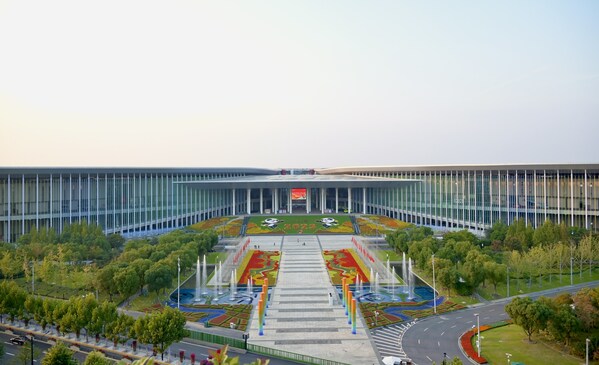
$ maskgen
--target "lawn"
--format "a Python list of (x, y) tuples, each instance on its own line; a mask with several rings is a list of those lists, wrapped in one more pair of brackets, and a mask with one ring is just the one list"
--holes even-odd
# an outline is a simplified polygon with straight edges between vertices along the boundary
[(353, 234), (354, 230), (349, 215), (285, 215), (283, 216), (255, 216), (250, 218), (247, 226), (246, 233), (250, 235), (269, 234), (278, 234), (276, 235), (286, 234)]
[(401, 262), (403, 257), (403, 256), (391, 249), (387, 250), (375, 250), (376, 254), (380, 261), (386, 263), (387, 257), (388, 257), (391, 262)]
[(224, 262), (228, 255), (228, 253), (226, 252), (211, 252), (207, 254), (206, 258), (207, 264), (216, 264), (220, 261)]
[[(549, 276), (543, 276), (542, 280), (533, 277), (530, 287), (528, 279), (522, 278), (518, 280), (512, 277), (510, 281), (510, 296), (556, 288), (570, 285), (570, 275), (568, 266), (560, 280), (559, 275), (552, 275), (550, 283)], [(491, 300), (505, 297), (507, 293), (507, 282), (503, 282), (497, 285), (497, 294), (495, 292), (492, 284), (486, 282), (486, 287), (481, 286), (477, 289), (478, 293), (486, 299)], [(575, 284), (597, 280), (599, 280), (599, 267), (594, 267), (591, 275), (589, 275), (588, 265), (582, 275), (582, 280), (579, 271), (574, 271), (573, 278), (573, 283)]]
[[(481, 355), (488, 360), (489, 364), (498, 364), (507, 363), (506, 353), (512, 354), (511, 361), (516, 362), (520, 362), (529, 365), (559, 364), (564, 365), (578, 365), (584, 362), (584, 359), (574, 357), (566, 353), (562, 353), (540, 341), (534, 341), (534, 343), (529, 343), (526, 336), (520, 327), (516, 325), (509, 325), (488, 330), (481, 334), (482, 340), (482, 350)], [(472, 340), (474, 345), (476, 341), (475, 335)]]

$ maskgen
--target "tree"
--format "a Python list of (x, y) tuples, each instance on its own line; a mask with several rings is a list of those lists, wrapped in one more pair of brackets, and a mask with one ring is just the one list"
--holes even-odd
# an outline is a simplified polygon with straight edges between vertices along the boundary
[(73, 351), (69, 350), (62, 342), (58, 342), (57, 344), (50, 348), (45, 356), (42, 361), (42, 365), (78, 365), (78, 362), (74, 359), (73, 355)]
[(502, 243), (505, 241), (507, 233), (508, 227), (503, 221), (499, 220), (493, 224), (493, 225), (489, 232), (489, 237), (491, 241), (498, 241)]
[(0, 260), (0, 270), (3, 276), (7, 278), (12, 279), (19, 274), (22, 273), (22, 268), (21, 261), (17, 259), (15, 252), (9, 251), (5, 252)]
[(140, 279), (138, 274), (134, 268), (129, 266), (121, 269), (115, 273), (114, 277), (114, 281), (117, 287), (117, 289), (121, 295), (127, 297), (134, 293), (140, 286)]
[(599, 327), (599, 288), (583, 288), (572, 297), (576, 315), (580, 321), (581, 326), (586, 332)]
[(167, 307), (160, 313), (155, 313), (149, 316), (138, 318), (134, 327), (134, 331), (140, 341), (144, 343), (152, 344), (157, 351), (161, 353), (163, 360), (163, 352), (173, 343), (179, 341), (188, 334), (184, 327), (186, 322), (185, 318), (182, 313), (175, 309)]
[(493, 261), (486, 261), (484, 264), (485, 277), (493, 284), (495, 293), (497, 293), (497, 284), (506, 281), (507, 277), (507, 269), (505, 265), (497, 263)]
[(111, 365), (113, 361), (111, 361), (104, 356), (105, 355), (98, 351), (92, 351), (86, 358), (83, 364), (84, 365)]
[(478, 287), (479, 284), (482, 283), (485, 277), (485, 271), (484, 266), (485, 262), (490, 260), (489, 257), (483, 254), (477, 250), (471, 250), (467, 254), (463, 268), (464, 279), (474, 288)]
[(0, 344), (0, 358), (1, 360), (4, 355), (5, 353), (4, 345), (1, 342)]
[(117, 320), (111, 323), (106, 325), (105, 333), (105, 337), (113, 341), (115, 348), (118, 342), (126, 342), (131, 336), (132, 332), (132, 328), (135, 324), (135, 320), (131, 317), (125, 314), (118, 314)]
[(112, 326), (114, 322), (116, 322), (118, 318), (118, 313), (115, 304), (107, 301), (105, 301), (93, 309), (92, 314), (91, 321), (88, 327), (89, 331), (96, 336), (96, 341), (100, 340), (99, 339), (99, 335), (106, 332), (106, 328)]
[(520, 325), (528, 337), (529, 343), (531, 340), (531, 335), (545, 328), (552, 311), (542, 302), (533, 301), (530, 297), (515, 297), (505, 308), (507, 314), (511, 317), (515, 324)]
[(551, 220), (546, 220), (543, 225), (537, 228), (534, 232), (533, 236), (533, 240), (534, 246), (539, 246), (543, 247), (559, 242), (559, 234), (554, 224)]
[(172, 273), (170, 268), (164, 264), (156, 263), (147, 271), (145, 275), (149, 290), (156, 291), (157, 295), (160, 289), (164, 289), (171, 286), (173, 277)]

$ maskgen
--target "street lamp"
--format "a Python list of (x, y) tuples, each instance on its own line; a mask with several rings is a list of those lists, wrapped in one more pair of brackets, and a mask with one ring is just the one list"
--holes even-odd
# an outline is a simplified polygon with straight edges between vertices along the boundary
[(30, 335), (31, 349), (31, 365), (34, 365), (34, 338), (33, 334)]
[(513, 355), (509, 353), (506, 353), (507, 359), (507, 361), (508, 365), (509, 365), (511, 364), (510, 359), (510, 357)]
[(478, 312), (473, 315), (477, 318), (477, 339), (478, 357), (482, 356), (481, 355), (481, 344), (482, 346), (480, 335), (480, 323), (479, 319), (480, 319)]
[(585, 365), (588, 365), (589, 363), (589, 347), (590, 339), (588, 338), (586, 338), (585, 342), (586, 342)]
[(180, 258), (178, 258), (178, 279), (177, 296), (177, 308), (180, 309), (180, 270), (181, 272), (180, 265)]
[(436, 292), (435, 273), (435, 267), (434, 263), (435, 255), (433, 252), (432, 257), (432, 264), (433, 282), (433, 294), (434, 298), (433, 302), (434, 306), (434, 314), (437, 314), (436, 303)]
[(447, 354), (445, 351), (443, 354), (444, 358), (443, 359), (443, 365), (444, 365), (448, 364), (446, 362)]
[(511, 267), (507, 266), (507, 296), (505, 297), (509, 298), (510, 296), (510, 268)]
[(247, 350), (247, 342), (249, 338), (249, 332), (248, 334), (247, 332), (242, 334), (242, 338), (244, 339), (244, 349)]
[(374, 312), (375, 316), (375, 325), (378, 326), (378, 320), (379, 312), (377, 311)]

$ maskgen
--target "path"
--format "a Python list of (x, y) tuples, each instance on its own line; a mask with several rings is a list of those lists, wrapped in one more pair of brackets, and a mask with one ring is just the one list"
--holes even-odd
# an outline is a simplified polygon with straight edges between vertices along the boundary
[[(379, 364), (379, 358), (362, 320), (358, 321), (357, 334), (353, 335), (343, 307), (339, 304), (333, 287), (330, 281), (321, 250), (328, 247), (321, 247), (319, 236), (286, 236), (281, 246), (282, 254), (276, 287), (271, 295), (263, 336), (258, 335), (257, 311), (253, 312), (249, 342), (261, 346), (269, 347), (349, 364)], [(335, 236), (335, 238), (322, 238), (325, 242), (322, 246), (330, 246), (329, 242), (347, 247), (351, 245), (351, 236)], [(332, 305), (330, 298), (337, 299)], [(257, 241), (252, 237), (252, 242)], [(269, 247), (266, 243), (263, 247)]]

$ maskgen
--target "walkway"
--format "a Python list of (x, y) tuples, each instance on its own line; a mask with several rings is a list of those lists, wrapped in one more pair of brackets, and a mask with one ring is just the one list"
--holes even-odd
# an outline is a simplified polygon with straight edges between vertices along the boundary
[[(318, 236), (285, 236), (281, 249), (282, 253), (281, 262), (276, 287), (271, 295), (263, 336), (258, 335), (257, 311), (253, 312), (249, 342), (258, 345), (335, 361), (350, 364), (379, 364), (379, 359), (363, 322), (359, 319), (356, 336), (352, 334), (344, 309), (338, 302), (334, 289), (330, 282), (322, 254)], [(325, 240), (344, 241), (338, 244), (348, 248), (351, 244), (350, 236), (336, 236)], [(329, 300), (335, 299), (334, 304)], [(257, 241), (252, 237), (252, 242)]]

